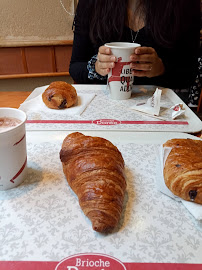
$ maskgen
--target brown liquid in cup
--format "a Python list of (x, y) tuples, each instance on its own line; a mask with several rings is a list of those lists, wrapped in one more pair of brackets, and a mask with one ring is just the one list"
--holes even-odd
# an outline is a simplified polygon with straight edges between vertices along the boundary
[(21, 122), (22, 124), (22, 121), (16, 118), (8, 117), (1, 117), (0, 120), (0, 132), (3, 132), (7, 130), (11, 129), (16, 126), (20, 124)]

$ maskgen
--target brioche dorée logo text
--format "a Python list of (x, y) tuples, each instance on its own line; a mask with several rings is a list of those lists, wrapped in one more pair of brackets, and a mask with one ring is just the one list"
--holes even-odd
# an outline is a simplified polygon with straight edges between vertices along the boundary
[(107, 255), (101, 254), (87, 253), (85, 254), (80, 254), (71, 256), (63, 260), (56, 266), (55, 270), (62, 270), (66, 269), (67, 270), (115, 270), (113, 269), (120, 270), (126, 270), (126, 269), (123, 263), (115, 258), (112, 257)]
[(112, 119), (97, 119), (99, 120), (94, 120), (93, 123), (99, 125), (116, 125), (122, 123), (118, 120)]
[(97, 267), (98, 268), (103, 268), (100, 270), (103, 270), (110, 267), (110, 262), (108, 261), (100, 260), (102, 259), (97, 260), (93, 261), (95, 260), (83, 260), (79, 258), (76, 258), (76, 265), (74, 266), (67, 266), (67, 269), (70, 270), (79, 270), (79, 267), (86, 267), (84, 268), (88, 267), (89, 269), (93, 267), (93, 268)]

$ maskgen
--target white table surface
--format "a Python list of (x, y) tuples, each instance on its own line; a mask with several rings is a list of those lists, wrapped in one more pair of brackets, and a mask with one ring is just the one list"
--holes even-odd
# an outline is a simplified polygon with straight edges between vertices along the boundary
[(7, 261), (57, 261), (74, 254), (89, 252), (107, 254), (127, 263), (183, 263), (202, 264), (202, 232), (198, 223), (182, 204), (171, 199), (157, 190), (155, 184), (157, 160), (157, 148), (168, 139), (175, 138), (196, 138), (183, 133), (137, 132), (121, 132), (87, 131), (82, 132), (87, 135), (104, 137), (116, 145), (124, 157), (126, 168), (127, 189), (123, 214), (118, 227), (112, 234), (104, 235), (94, 232), (88, 219), (84, 215), (79, 207), (77, 198), (69, 187), (63, 174), (62, 167), (59, 157), (62, 142), (66, 135), (73, 131), (27, 131), (28, 171), (27, 177), (23, 184), (14, 189), (0, 192), (0, 259)]
[[(42, 111), (35, 111), (27, 112), (28, 118), (28, 122), (26, 126), (27, 130), (79, 130), (122, 131), (128, 130), (129, 131), (137, 131), (142, 132), (146, 131), (175, 132), (179, 132), (196, 133), (202, 130), (202, 122), (193, 112), (171, 89), (162, 88), (161, 108), (163, 112), (164, 108), (168, 108), (177, 103), (182, 103), (186, 111), (184, 116), (180, 117), (179, 119), (168, 121), (168, 112), (160, 116), (164, 121), (137, 111), (129, 109), (130, 106), (134, 104), (134, 102), (145, 101), (152, 95), (156, 88), (155, 86), (134, 86), (132, 98), (128, 100), (121, 101), (113, 100), (109, 97), (109, 91), (105, 85), (78, 85), (74, 85), (78, 94), (85, 93), (96, 93), (95, 97), (81, 115), (69, 116), (64, 113), (64, 116), (56, 110), (50, 110), (50, 113), (46, 113)], [(30, 100), (43, 92), (47, 86), (43, 86), (35, 89), (27, 100)], [(140, 89), (144, 89), (146, 93), (140, 91)]]

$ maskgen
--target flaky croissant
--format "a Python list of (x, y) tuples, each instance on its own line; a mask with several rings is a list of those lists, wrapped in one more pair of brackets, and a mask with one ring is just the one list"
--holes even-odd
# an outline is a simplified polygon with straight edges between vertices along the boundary
[(103, 233), (112, 231), (118, 223), (122, 212), (126, 183), (124, 175), (124, 160), (119, 150), (110, 142), (104, 138), (96, 137), (86, 136), (81, 133), (76, 132), (69, 135), (64, 139), (60, 153), (60, 158), (62, 162), (64, 173), (69, 184), (72, 189), (78, 197), (80, 206), (86, 216), (91, 220), (93, 229), (98, 232), (103, 232)]
[(46, 106), (52, 109), (63, 109), (68, 108), (74, 105), (77, 101), (77, 94), (76, 90), (72, 85), (67, 83), (63, 81), (55, 81), (50, 84), (48, 88), (44, 91), (42, 95), (42, 99)]
[(164, 178), (166, 186), (172, 191), (172, 193), (181, 198), (188, 201), (192, 201), (199, 204), (202, 204), (202, 140), (182, 139), (170, 139), (162, 146), (167, 147), (171, 147), (172, 149), (165, 163), (164, 172)]

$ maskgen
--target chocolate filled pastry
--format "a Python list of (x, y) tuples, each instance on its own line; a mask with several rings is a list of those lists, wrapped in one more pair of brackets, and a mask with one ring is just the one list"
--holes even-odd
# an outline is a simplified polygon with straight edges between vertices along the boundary
[(80, 206), (86, 216), (91, 220), (93, 229), (98, 232), (106, 233), (111, 231), (116, 227), (119, 222), (122, 211), (125, 191), (126, 187), (126, 183), (124, 175), (124, 162), (121, 152), (111, 142), (103, 138), (97, 137), (86, 136), (81, 133), (76, 132), (69, 135), (64, 139), (60, 153), (60, 157), (63, 167), (63, 171), (69, 184), (69, 185), (78, 197)]
[(68, 108), (74, 105), (77, 101), (77, 94), (76, 90), (72, 85), (62, 81), (55, 81), (57, 82), (52, 82), (47, 89), (43, 92), (42, 97), (42, 99), (46, 106), (52, 109), (63, 109)]
[(181, 198), (187, 201), (191, 201), (202, 205), (202, 140), (182, 139), (170, 139), (162, 146), (167, 147), (171, 147), (172, 149), (166, 160), (164, 170), (164, 178), (166, 186), (170, 189), (172, 193)]

